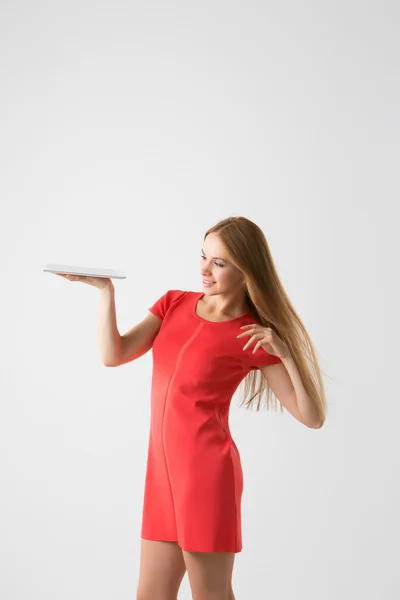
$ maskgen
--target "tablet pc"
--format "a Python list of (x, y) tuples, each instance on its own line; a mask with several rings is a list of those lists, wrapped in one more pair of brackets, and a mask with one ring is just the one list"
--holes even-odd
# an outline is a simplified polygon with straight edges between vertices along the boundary
[(62, 264), (44, 264), (43, 271), (51, 273), (60, 274), (66, 274), (88, 276), (108, 278), (121, 279), (125, 279), (126, 275), (120, 271), (110, 269), (90, 267), (84, 267), (74, 266)]

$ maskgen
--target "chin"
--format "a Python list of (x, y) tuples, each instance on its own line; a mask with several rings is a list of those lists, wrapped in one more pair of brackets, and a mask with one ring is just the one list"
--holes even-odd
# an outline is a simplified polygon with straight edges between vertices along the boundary
[(216, 286), (215, 285), (210, 288), (205, 286), (202, 283), (202, 288), (205, 293), (215, 293), (216, 289), (215, 290)]

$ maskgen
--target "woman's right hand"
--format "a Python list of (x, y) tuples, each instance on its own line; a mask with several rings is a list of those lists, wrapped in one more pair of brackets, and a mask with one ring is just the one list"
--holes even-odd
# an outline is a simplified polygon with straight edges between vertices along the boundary
[(95, 287), (100, 290), (106, 289), (108, 287), (112, 288), (113, 284), (110, 278), (97, 277), (66, 274), (57, 273), (55, 274), (66, 279), (70, 281), (79, 281), (90, 285)]

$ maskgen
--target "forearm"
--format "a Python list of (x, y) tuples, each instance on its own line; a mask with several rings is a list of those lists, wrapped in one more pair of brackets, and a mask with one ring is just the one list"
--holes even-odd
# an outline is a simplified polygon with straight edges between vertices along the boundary
[(321, 421), (317, 407), (308, 396), (302, 382), (297, 368), (292, 356), (289, 355), (288, 357), (281, 359), (286, 368), (291, 379), (295, 391), (298, 409), (303, 418), (304, 422), (320, 424)]
[(98, 320), (98, 338), (100, 349), (101, 358), (105, 366), (114, 366), (118, 365), (121, 354), (121, 338), (117, 326), (115, 300), (115, 289), (112, 282), (100, 291), (100, 300)]

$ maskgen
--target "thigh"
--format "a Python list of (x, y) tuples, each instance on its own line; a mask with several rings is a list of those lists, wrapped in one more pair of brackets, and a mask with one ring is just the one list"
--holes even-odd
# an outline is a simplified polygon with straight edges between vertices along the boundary
[(182, 551), (177, 542), (157, 541), (146, 540), (141, 537), (141, 553), (140, 560), (139, 581), (137, 591), (137, 600), (176, 600), (179, 588), (184, 575), (186, 571), (185, 563), (183, 558)]
[(234, 598), (232, 587), (232, 575), (235, 557), (235, 553), (225, 552), (191, 552), (183, 551), (183, 555), (189, 579), (193, 600), (230, 600)]

